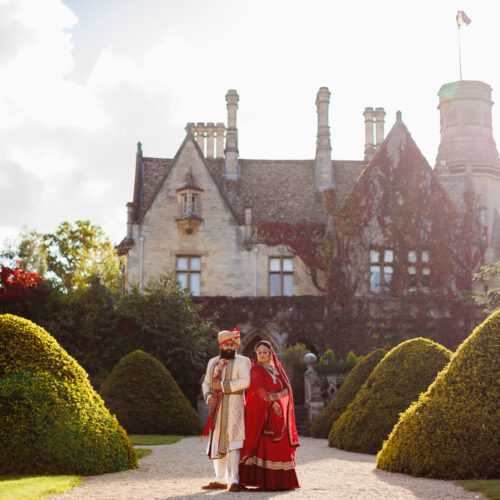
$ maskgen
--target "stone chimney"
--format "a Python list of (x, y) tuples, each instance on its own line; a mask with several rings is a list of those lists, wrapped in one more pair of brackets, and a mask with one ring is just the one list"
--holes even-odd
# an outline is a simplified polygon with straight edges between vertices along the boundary
[(365, 122), (365, 136), (364, 159), (367, 162), (371, 161), (378, 147), (384, 140), (384, 132), (385, 116), (386, 114), (384, 108), (378, 107), (374, 109), (373, 107), (366, 107), (363, 114)]
[(215, 139), (214, 134), (215, 128), (214, 123), (210, 122), (208, 122), (206, 127), (207, 135), (207, 148), (206, 155), (207, 159), (213, 159), (214, 157), (214, 149)]
[(226, 97), (228, 116), (226, 138), (226, 146), (224, 151), (225, 155), (225, 164), (224, 175), (226, 179), (239, 179), (239, 168), (238, 159), (239, 155), (238, 146), (237, 119), (237, 112), (239, 97), (236, 90), (232, 89), (227, 92)]
[(223, 158), (224, 156), (224, 137), (225, 127), (224, 123), (219, 122), (215, 124), (215, 128), (217, 136), (216, 143), (216, 158)]
[(384, 108), (377, 107), (374, 112), (375, 125), (376, 143), (376, 149), (384, 140), (384, 128), (385, 118), (386, 112), (385, 114)]
[(328, 115), (330, 98), (331, 93), (327, 87), (321, 87), (317, 94), (316, 103), (318, 119), (318, 124), (316, 148), (315, 171), (315, 177), (316, 189), (321, 191), (335, 187), (331, 157), (331, 147), (330, 138), (329, 119)]
[(372, 107), (366, 107), (363, 114), (365, 121), (365, 136), (364, 159), (368, 163), (373, 157), (375, 152), (374, 137), (374, 111)]

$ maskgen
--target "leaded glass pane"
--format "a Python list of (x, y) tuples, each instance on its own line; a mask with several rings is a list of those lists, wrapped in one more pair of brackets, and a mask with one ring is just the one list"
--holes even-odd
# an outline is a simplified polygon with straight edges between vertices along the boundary
[(280, 275), (278, 274), (270, 274), (269, 277), (269, 295), (272, 296), (280, 296), (281, 294), (281, 288)]
[(292, 296), (293, 294), (293, 275), (289, 274), (285, 274), (287, 275), (283, 275), (283, 286), (284, 290), (283, 291), (283, 295), (288, 296)]
[(191, 263), (190, 261), (191, 266), (190, 267), (192, 271), (200, 271), (201, 269), (201, 258), (199, 257), (191, 257)]
[(190, 276), (190, 291), (193, 296), (199, 296), (200, 294), (201, 282), (201, 275), (198, 273), (192, 273)]
[(380, 292), (381, 284), (381, 277), (380, 266), (371, 266), (370, 269), (370, 291), (374, 293), (378, 293)]
[(422, 262), (426, 263), (429, 262), (429, 251), (425, 250), (422, 253)]
[(186, 257), (178, 257), (177, 260), (177, 270), (183, 271), (184, 270), (188, 270), (188, 258)]
[(375, 250), (371, 250), (370, 253), (370, 259), (371, 263), (378, 263), (379, 261), (380, 256), (380, 252)]
[(393, 250), (385, 250), (384, 253), (384, 262), (388, 263), (392, 263), (394, 258), (394, 254)]
[(384, 279), (385, 285), (389, 285), (392, 281), (393, 277), (393, 267), (391, 266), (384, 266)]
[(293, 272), (293, 259), (289, 258), (284, 258), (283, 261), (283, 271), (286, 272)]
[(417, 252), (414, 250), (412, 250), (408, 252), (408, 261), (411, 263), (416, 263), (417, 261)]
[(177, 277), (181, 289), (187, 289), (188, 287), (188, 277), (187, 273), (177, 273)]
[(280, 267), (281, 259), (279, 258), (270, 258), (269, 261), (270, 268), (269, 266), (270, 271), (276, 272), (280, 272), (281, 270), (281, 265)]

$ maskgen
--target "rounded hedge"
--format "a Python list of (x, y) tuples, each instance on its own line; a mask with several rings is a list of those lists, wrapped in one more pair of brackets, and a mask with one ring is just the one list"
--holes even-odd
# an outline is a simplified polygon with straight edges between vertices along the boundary
[(494, 313), (473, 331), (454, 354), (448, 367), (440, 373), (435, 381), (416, 403), (405, 411), (378, 455), (377, 466), (386, 470), (442, 479), (499, 478), (500, 472), (500, 310)]
[(332, 425), (346, 409), (353, 400), (361, 387), (375, 367), (388, 352), (384, 349), (380, 348), (363, 357), (354, 367), (344, 381), (336, 395), (334, 397), (313, 421), (311, 424), (311, 436), (317, 438), (328, 438)]
[(171, 434), (192, 435), (201, 433), (201, 425), (198, 415), (182, 392), (167, 368), (155, 357), (139, 349), (123, 357), (113, 369), (101, 386), (101, 395), (112, 412), (116, 414), (118, 419), (128, 432), (139, 434)]
[(420, 393), (424, 392), (450, 360), (451, 353), (448, 349), (428, 339), (422, 338), (415, 338), (402, 343), (394, 348), (379, 362), (346, 410), (333, 425), (329, 437), (329, 446), (340, 448), (346, 450), (372, 454), (377, 453), (399, 418), (399, 414), (408, 408), (413, 401), (417, 400)]
[(134, 450), (124, 430), (106, 408), (103, 401), (92, 387), (84, 370), (44, 329), (25, 319), (8, 314), (0, 316), (0, 474), (52, 473), (93, 474), (123, 470), (137, 466)]

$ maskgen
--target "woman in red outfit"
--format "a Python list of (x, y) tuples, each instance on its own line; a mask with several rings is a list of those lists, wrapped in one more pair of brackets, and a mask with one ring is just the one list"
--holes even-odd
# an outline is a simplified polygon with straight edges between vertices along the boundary
[(274, 352), (270, 343), (266, 341), (259, 341), (255, 348), (255, 358), (251, 370), (251, 383), (247, 391), (245, 413), (245, 440), (241, 455), (239, 469), (239, 486), (250, 486), (265, 490), (284, 490), (300, 488), (295, 470), (295, 451), (299, 444), (295, 421), (292, 390), (287, 376)]

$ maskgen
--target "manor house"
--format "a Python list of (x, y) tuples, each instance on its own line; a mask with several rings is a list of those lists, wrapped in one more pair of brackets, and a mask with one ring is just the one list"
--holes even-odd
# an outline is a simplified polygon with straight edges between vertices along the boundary
[[(428, 164), (413, 140), (399, 112), (387, 137), (384, 131), (386, 116), (383, 108), (364, 108), (365, 143), (363, 160), (332, 160), (329, 121), (330, 91), (323, 86), (316, 96), (317, 120), (316, 156), (309, 160), (259, 160), (239, 158), (237, 119), (239, 96), (235, 89), (226, 93), (227, 123), (187, 123), (185, 138), (173, 158), (146, 157), (139, 142), (137, 150), (133, 200), (128, 205), (127, 235), (119, 246), (119, 252), (126, 257), (125, 276), (126, 287), (135, 282), (141, 288), (167, 270), (175, 273), (182, 287), (219, 310), (220, 327), (241, 327), (243, 348), (251, 346), (259, 337), (271, 340), (279, 350), (300, 339), (317, 351), (340, 338), (351, 338), (358, 353), (375, 346), (394, 343), (405, 328), (407, 337), (425, 335), (446, 343), (446, 335), (457, 326), (446, 323), (455, 314), (452, 303), (458, 291), (470, 288), (472, 272), (482, 263), (500, 259), (500, 161), (492, 133), (491, 86), (479, 81), (460, 81), (444, 84), (438, 92), (441, 123), (441, 140), (434, 169)], [(335, 320), (326, 333), (323, 318), (325, 297), (333, 297), (337, 305), (332, 308)], [(307, 319), (313, 309), (318, 316), (312, 322)], [(230, 302), (238, 312), (227, 313)], [(390, 325), (391, 314), (397, 323)]]

